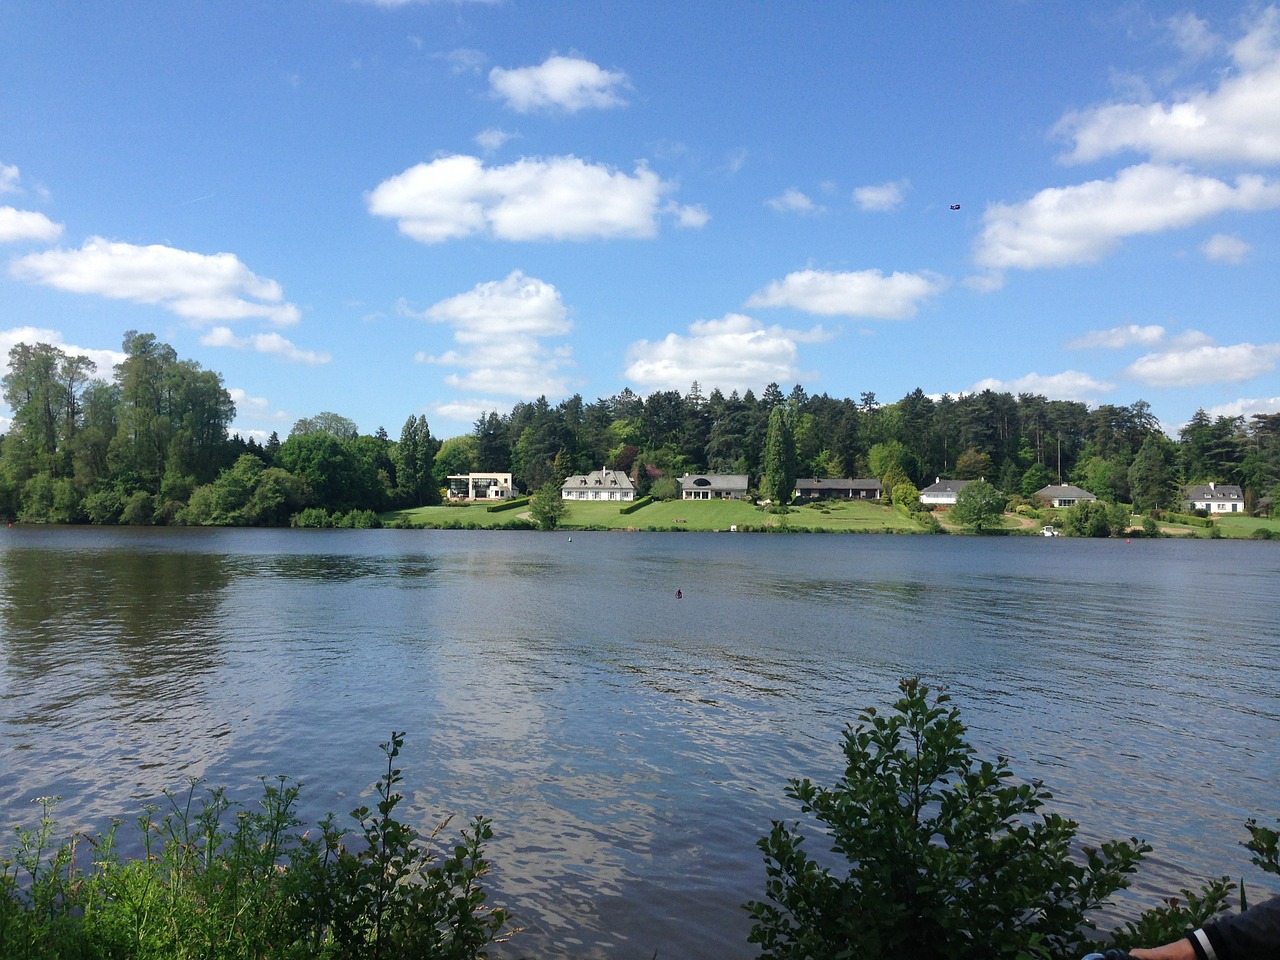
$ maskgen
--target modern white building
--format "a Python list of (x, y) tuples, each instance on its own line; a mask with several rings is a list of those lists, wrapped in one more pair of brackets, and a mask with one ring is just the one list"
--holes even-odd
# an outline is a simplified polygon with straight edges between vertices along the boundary
[(506, 500), (515, 495), (512, 473), (471, 473), (464, 475), (452, 475), (447, 477), (448, 485), (448, 498), (452, 500)]

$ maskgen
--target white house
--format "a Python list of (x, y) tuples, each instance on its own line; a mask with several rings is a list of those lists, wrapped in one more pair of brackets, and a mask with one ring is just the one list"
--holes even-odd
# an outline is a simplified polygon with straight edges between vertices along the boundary
[(748, 488), (748, 475), (690, 474), (686, 474), (678, 480), (683, 500), (731, 499), (739, 500), (746, 496)]
[(1093, 501), (1097, 499), (1095, 495), (1081, 488), (1066, 483), (1049, 485), (1037, 491), (1033, 497), (1044, 501), (1056, 508), (1069, 507), (1080, 501)]
[(562, 485), (562, 500), (572, 500), (632, 501), (635, 497), (635, 487), (628, 476), (620, 471), (602, 468), (585, 475), (577, 475), (566, 478)]
[(875, 479), (845, 479), (803, 478), (796, 481), (795, 490), (797, 498), (810, 499), (879, 499), (882, 495), (882, 482)]
[(1204, 510), (1210, 513), (1236, 513), (1244, 511), (1244, 501), (1242, 492), (1239, 486), (1211, 482), (1207, 484), (1190, 486), (1185, 489), (1183, 497), (1183, 507), (1187, 510)]
[(465, 475), (451, 475), (447, 477), (448, 485), (448, 498), (452, 500), (462, 499), (475, 500), (506, 500), (516, 495), (512, 473), (470, 473)]
[(966, 480), (949, 480), (936, 479), (934, 483), (920, 491), (920, 502), (927, 506), (952, 506), (956, 504), (960, 490), (972, 481)]

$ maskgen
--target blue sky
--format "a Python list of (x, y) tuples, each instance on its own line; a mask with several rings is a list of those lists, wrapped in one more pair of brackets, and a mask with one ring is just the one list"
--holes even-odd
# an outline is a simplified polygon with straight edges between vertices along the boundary
[(1170, 432), (1201, 406), (1216, 416), (1280, 411), (1280, 11), (1270, 6), (1213, 4), (1213, 12), (1167, 3), (762, 3), (319, 0), (71, 3), (15, 0), (0, 10), (0, 348), (40, 340), (92, 357), (107, 378), (126, 330), (148, 331), (223, 377), (237, 403), (236, 430), (262, 438), (326, 409), (396, 436), (408, 415), (425, 414), (438, 437), (466, 433), (479, 414), (523, 401), (671, 389), (761, 390), (767, 383), (891, 403), (917, 387), (935, 395), (994, 388), (1095, 404), (1146, 401)]

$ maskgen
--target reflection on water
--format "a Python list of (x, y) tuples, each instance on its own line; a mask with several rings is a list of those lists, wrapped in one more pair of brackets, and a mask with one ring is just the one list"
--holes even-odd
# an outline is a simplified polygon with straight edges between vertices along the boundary
[(1275, 817), (1274, 746), (1280, 727), (1280, 638), (1273, 597), (1280, 554), (1267, 544), (1067, 541), (956, 538), (497, 533), (450, 531), (142, 531), (9, 529), (0, 544), (0, 815), (8, 823), (30, 815), (30, 797), (56, 792), (72, 825), (100, 825), (193, 774), (252, 797), (259, 774), (301, 778), (306, 820), (363, 803), (378, 772), (377, 744), (394, 728), (409, 734), (403, 760), (408, 801), (425, 830), (447, 817), (491, 816), (497, 893), (528, 930), (505, 956), (750, 957), (742, 902), (762, 893), (763, 872), (755, 842), (773, 819), (796, 817), (782, 790), (792, 775), (830, 780), (840, 771), (839, 732), (864, 706), (892, 701), (899, 676), (917, 674), (951, 689), (981, 753), (1010, 755), (1018, 773), (1044, 778), (1093, 839), (1142, 833), (1158, 848), (1138, 892), (1148, 897), (1227, 871), (1265, 890), (1239, 850), (1245, 816)]

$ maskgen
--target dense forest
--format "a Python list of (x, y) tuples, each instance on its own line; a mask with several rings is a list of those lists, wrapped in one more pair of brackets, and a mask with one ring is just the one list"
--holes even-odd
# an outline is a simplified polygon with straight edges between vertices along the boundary
[(1096, 407), (1029, 394), (983, 393), (932, 398), (919, 389), (886, 404), (868, 391), (855, 400), (768, 385), (758, 397), (752, 392), (659, 391), (644, 398), (629, 390), (588, 403), (578, 394), (552, 406), (545, 397), (481, 416), (468, 434), (441, 440), (431, 435), (425, 416), (409, 415), (396, 441), (382, 428), (367, 436), (338, 412), (322, 412), (297, 422), (283, 442), (274, 433), (264, 445), (229, 431), (236, 409), (220, 375), (185, 359), (151, 334), (128, 331), (123, 340), (124, 359), (104, 380), (86, 356), (71, 356), (45, 343), (13, 347), (2, 394), (14, 417), (0, 443), (0, 515), (27, 521), (116, 524), (278, 525), (343, 519), (354, 526), (372, 523), (381, 511), (438, 503), (448, 475), (472, 472), (513, 472), (518, 487), (530, 491), (603, 466), (628, 472), (643, 494), (676, 496), (676, 478), (689, 471), (746, 474), (757, 491), (766, 478), (768, 457), (785, 457), (791, 477), (877, 477), (890, 489), (905, 479), (921, 487), (939, 477), (988, 479), (1007, 495), (1029, 495), (1050, 482), (1067, 481), (1142, 512), (1173, 505), (1184, 484), (1214, 481), (1241, 485), (1249, 511), (1270, 514), (1280, 491), (1280, 414), (1210, 418), (1201, 410), (1171, 440), (1144, 402)]

